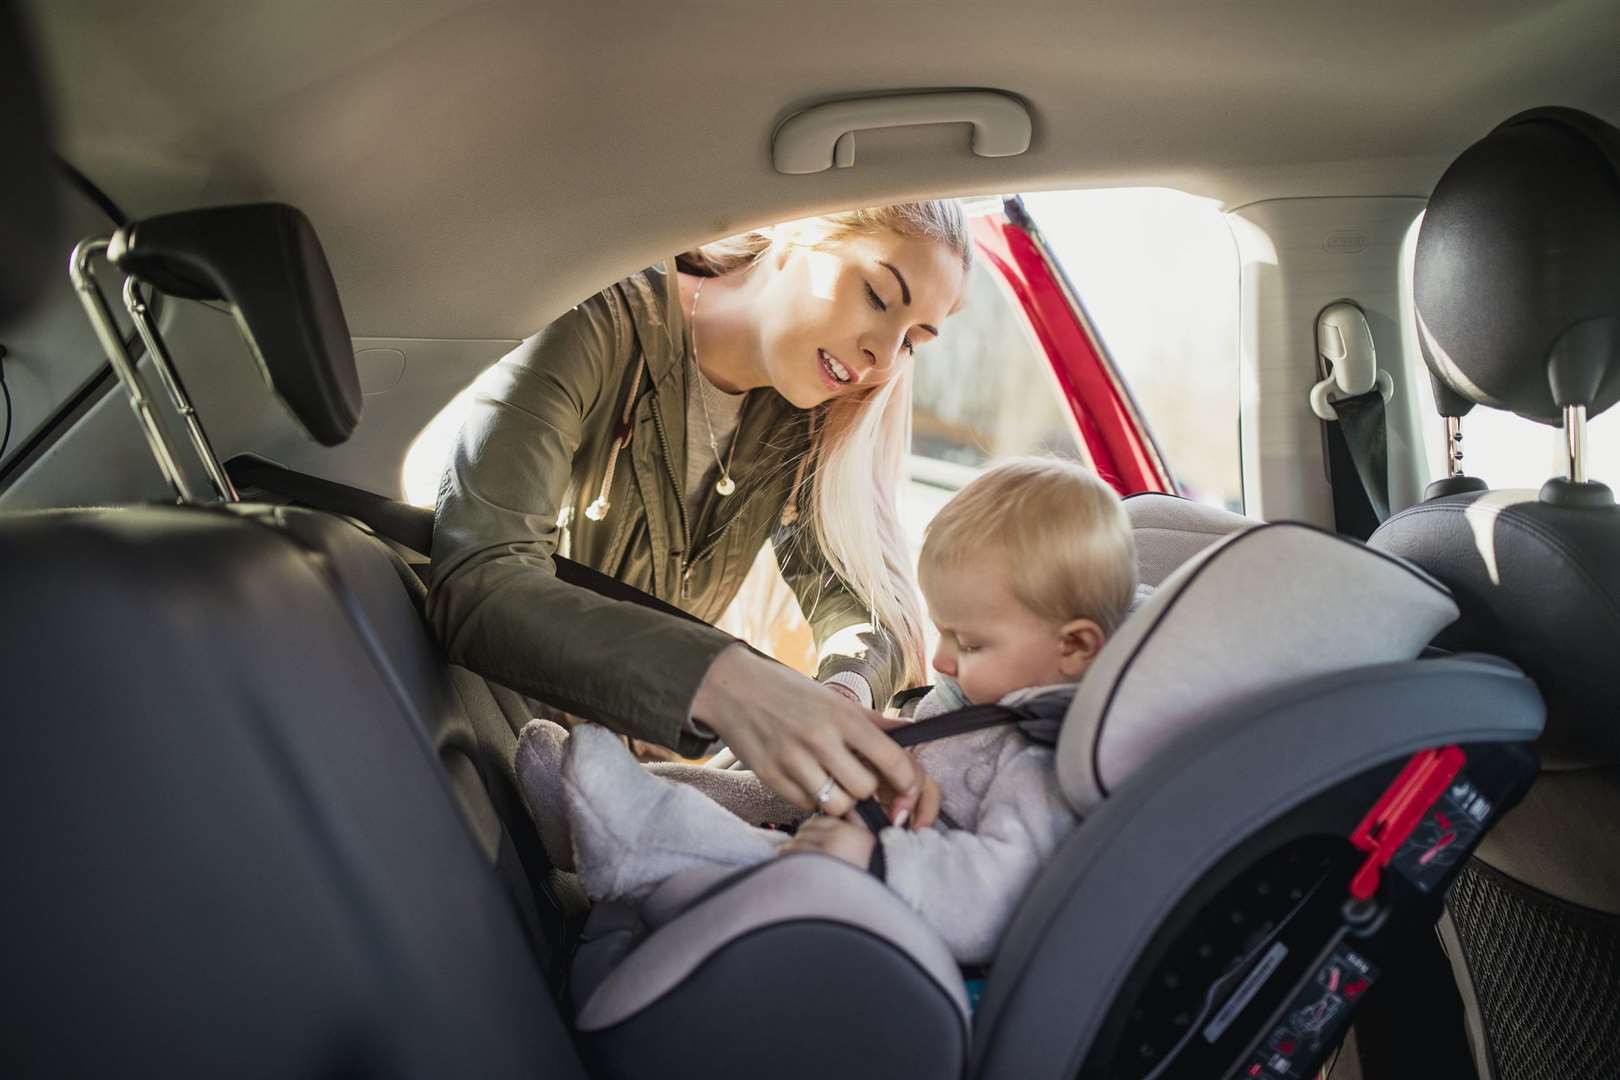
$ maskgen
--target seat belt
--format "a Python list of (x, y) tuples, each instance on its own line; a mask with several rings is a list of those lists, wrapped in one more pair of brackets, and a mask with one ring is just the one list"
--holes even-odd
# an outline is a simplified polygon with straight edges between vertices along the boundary
[[(1388, 450), (1385, 404), (1393, 392), (1393, 377), (1378, 368), (1372, 331), (1361, 308), (1353, 302), (1344, 299), (1326, 306), (1317, 316), (1317, 369), (1324, 376), (1312, 387), (1308, 399), (1313, 412), (1325, 423), (1336, 423), (1374, 518), (1373, 527), (1389, 518)], [(1372, 531), (1340, 521), (1340, 531), (1355, 534)], [(1337, 517), (1340, 491), (1338, 475), (1332, 475)]]
[(1358, 478), (1379, 524), (1389, 518), (1387, 431), (1385, 402), (1381, 394), (1375, 390), (1355, 397), (1335, 401), (1332, 406), (1338, 414), (1338, 422)]
[[(1053, 727), (1050, 716), (1034, 707), (1042, 698), (1037, 698), (1017, 705), (972, 705), (887, 731), (890, 738), (904, 748), (1008, 724), (1023, 724), (1031, 737), (1045, 742), (1044, 730)], [(856, 803), (855, 812), (874, 836), (891, 825), (887, 815), (874, 796)], [(867, 870), (881, 880), (886, 880), (886, 866), (882, 844), (874, 844)]]
[[(423, 556), (430, 556), (434, 524), (433, 511), (358, 488), (295, 471), (255, 455), (242, 453), (224, 465), (233, 483), (240, 487), (252, 487), (290, 500), (295, 505), (354, 518), (380, 536)], [(553, 559), (557, 579), (618, 601), (633, 603), (705, 625), (697, 616), (581, 563), (554, 554)]]

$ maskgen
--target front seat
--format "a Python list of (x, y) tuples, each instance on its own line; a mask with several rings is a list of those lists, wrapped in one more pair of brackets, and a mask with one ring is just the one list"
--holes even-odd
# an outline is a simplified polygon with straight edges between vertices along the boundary
[(1536, 681), (1548, 706), (1540, 775), (1527, 798), (1481, 844), (1449, 898), (1441, 929), (1464, 1000), (1478, 1072), (1486, 1080), (1620, 1076), (1620, 664), (1620, 511), (1609, 488), (1585, 475), (1584, 424), (1620, 399), (1620, 129), (1573, 109), (1543, 108), (1515, 115), (1465, 152), (1446, 172), (1434, 192), (1418, 239), (1414, 283), (1421, 346), (1447, 416), (1474, 406), (1502, 409), (1564, 429), (1570, 468), (1537, 491), (1458, 490), (1456, 480), (1387, 522), (1370, 538), (1373, 545), (1419, 564), (1451, 588), (1462, 614), (1439, 643), (1508, 657)]

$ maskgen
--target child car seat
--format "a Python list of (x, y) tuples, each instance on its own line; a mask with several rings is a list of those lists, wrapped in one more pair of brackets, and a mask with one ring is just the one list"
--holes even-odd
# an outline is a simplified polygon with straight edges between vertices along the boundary
[[(602, 904), (593, 912), (573, 966), (576, 1022), (594, 1072), (613, 1077), (694, 1077), (712, 1072), (717, 1055), (767, 1076), (1198, 1077), (1309, 1075), (1335, 1048), (1363, 994), (1401, 976), (1404, 950), (1431, 930), (1456, 865), (1528, 783), (1543, 710), (1533, 687), (1508, 664), (1481, 657), (1412, 660), (1456, 613), (1446, 590), (1409, 564), (1304, 525), (1255, 526), (1208, 546), (1169, 576), (1107, 646), (1078, 693), (1057, 746), (1059, 780), (1083, 820), (1037, 881), (1004, 937), (979, 1012), (970, 1016), (961, 976), (941, 943), (894, 894), (864, 872), (823, 855), (793, 855), (738, 873), (699, 871), (671, 878), (640, 905)], [(1142, 514), (1174, 508), (1166, 499), (1138, 507)], [(1187, 549), (1208, 541), (1177, 537)]]

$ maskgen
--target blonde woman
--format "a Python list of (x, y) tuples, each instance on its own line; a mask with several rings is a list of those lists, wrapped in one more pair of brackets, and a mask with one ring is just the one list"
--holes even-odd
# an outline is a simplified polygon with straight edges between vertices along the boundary
[[(924, 778), (874, 721), (892, 693), (924, 677), (921, 615), (895, 504), (909, 434), (912, 352), (936, 336), (961, 295), (972, 246), (959, 206), (943, 201), (894, 205), (808, 219), (716, 244), (629, 277), (574, 308), (508, 355), (481, 380), (439, 490), (428, 611), (451, 659), (505, 685), (624, 733), (695, 755), (719, 737), (766, 783), (799, 807), (841, 815), (884, 783), (897, 793), (895, 816), (913, 808)], [(822, 656), (817, 683), (760, 656), (713, 629), (558, 582), (551, 557), (559, 552), (712, 622), (728, 607), (760, 549), (769, 541), (811, 624)]]

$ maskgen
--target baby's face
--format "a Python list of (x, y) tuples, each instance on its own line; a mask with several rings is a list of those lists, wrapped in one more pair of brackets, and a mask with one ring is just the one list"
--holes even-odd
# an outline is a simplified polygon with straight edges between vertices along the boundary
[(1004, 570), (987, 568), (969, 573), (940, 575), (944, 580), (930, 582), (926, 594), (930, 616), (941, 636), (932, 661), (934, 669), (956, 681), (969, 701), (975, 704), (989, 704), (1018, 689), (1070, 681), (1079, 676), (1065, 668), (1063, 627), (1032, 612), (1015, 598)]

